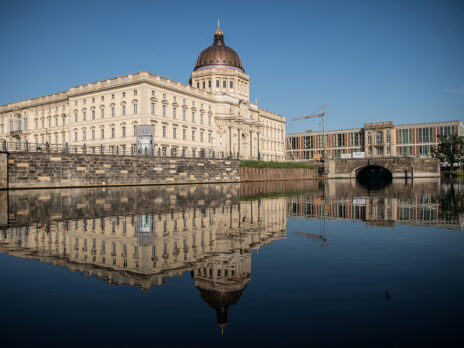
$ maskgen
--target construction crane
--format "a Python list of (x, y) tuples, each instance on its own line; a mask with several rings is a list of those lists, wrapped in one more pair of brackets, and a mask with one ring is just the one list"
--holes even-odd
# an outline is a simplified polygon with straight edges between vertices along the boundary
[[(303, 120), (305, 119), (322, 117), (322, 123), (323, 143), (323, 159), (325, 159), (326, 150), (325, 131), (325, 116), (327, 105), (326, 103), (325, 105), (320, 108), (313, 113), (309, 115), (304, 116), (295, 118), (290, 121), (293, 121)], [(288, 139), (289, 149), (293, 157), (294, 162), (295, 161), (295, 157), (293, 149), (291, 143), (290, 139)], [(322, 112), (318, 113), (317, 112), (321, 111), (322, 109)]]

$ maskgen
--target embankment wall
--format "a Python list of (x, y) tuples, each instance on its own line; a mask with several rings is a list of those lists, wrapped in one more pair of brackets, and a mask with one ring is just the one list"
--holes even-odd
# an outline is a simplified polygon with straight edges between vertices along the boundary
[(238, 160), (223, 159), (154, 157), (150, 156), (134, 156), (66, 154), (16, 153), (1, 154), (0, 160), (2, 177), (6, 179), (2, 188), (51, 188), (89, 186), (114, 186), (168, 184), (240, 182), (240, 169)]

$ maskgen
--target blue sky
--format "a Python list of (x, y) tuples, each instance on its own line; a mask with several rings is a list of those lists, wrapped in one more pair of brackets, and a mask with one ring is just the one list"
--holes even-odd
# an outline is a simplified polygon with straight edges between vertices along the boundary
[[(185, 1), (17, 1), (7, 0), (0, 2), (0, 105), (65, 90), (72, 86), (142, 70), (187, 83), (199, 53), (211, 43), (217, 19), (221, 19), (226, 44), (237, 51), (251, 80), (251, 100), (257, 99), (260, 107), (286, 116), (288, 121), (292, 118), (310, 113), (327, 103), (327, 129), (360, 127), (364, 122), (393, 121), (397, 124), (428, 121), (464, 120), (464, 1)], [(321, 129), (318, 119), (287, 123), (287, 132)]]

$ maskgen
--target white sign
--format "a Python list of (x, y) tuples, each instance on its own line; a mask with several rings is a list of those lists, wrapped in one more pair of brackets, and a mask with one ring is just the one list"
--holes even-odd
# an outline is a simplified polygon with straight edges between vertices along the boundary
[(342, 159), (352, 158), (351, 154), (341, 154), (340, 157)]
[(352, 157), (355, 158), (365, 158), (365, 152), (353, 152)]
[(355, 205), (359, 205), (364, 206), (365, 204), (365, 199), (363, 198), (353, 198), (352, 200), (352, 204)]

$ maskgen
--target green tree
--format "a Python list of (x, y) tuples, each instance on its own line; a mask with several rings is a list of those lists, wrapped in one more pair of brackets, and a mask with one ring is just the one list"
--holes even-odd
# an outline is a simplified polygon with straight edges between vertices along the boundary
[(456, 134), (449, 135), (439, 136), (440, 141), (434, 153), (434, 157), (438, 158), (442, 162), (446, 162), (452, 171), (454, 163), (455, 164), (464, 162), (464, 137)]

